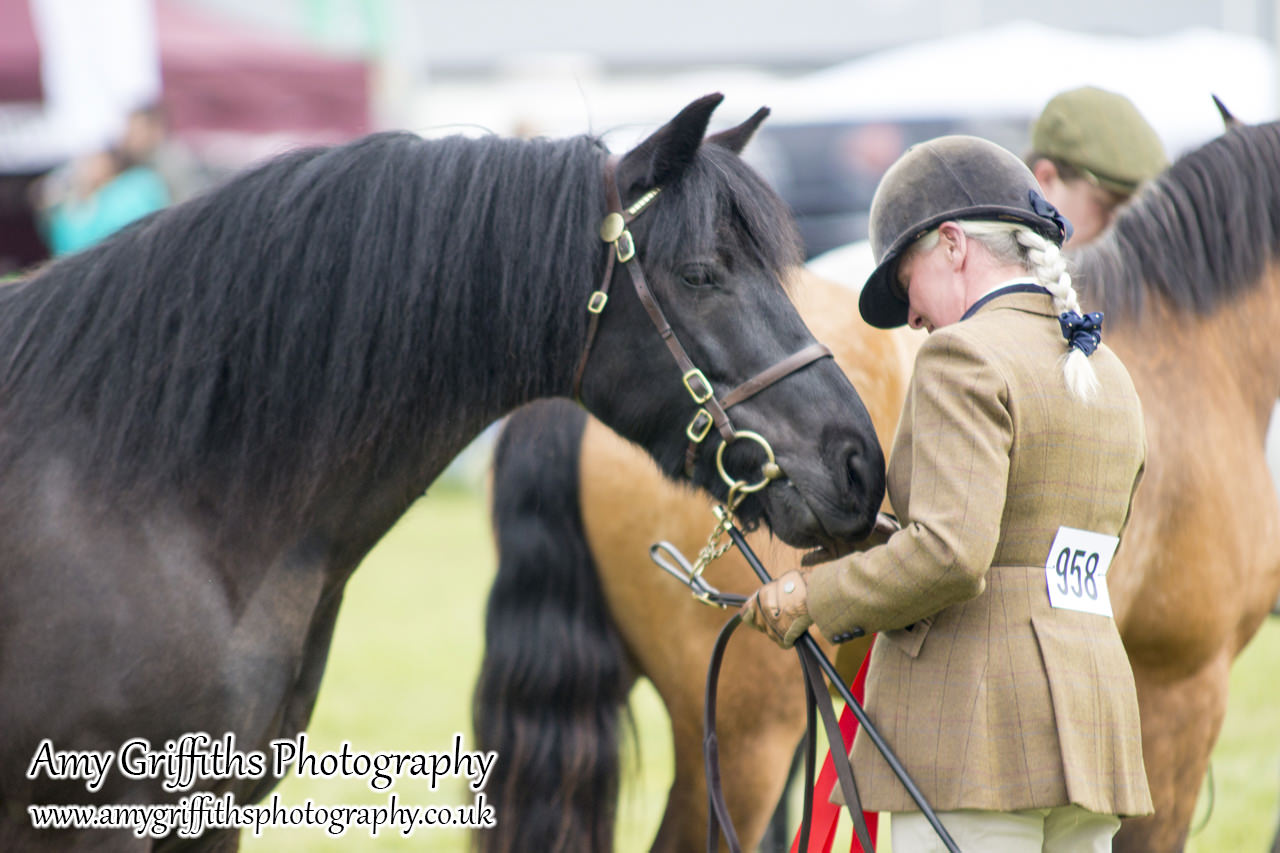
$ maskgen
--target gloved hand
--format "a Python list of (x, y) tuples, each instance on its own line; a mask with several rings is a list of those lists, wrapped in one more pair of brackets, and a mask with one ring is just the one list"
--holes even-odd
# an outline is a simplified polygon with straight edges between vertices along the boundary
[(807, 574), (797, 570), (791, 570), (758, 589), (741, 608), (740, 613), (743, 622), (765, 633), (783, 648), (791, 648), (799, 637), (803, 635), (813, 623), (807, 608)]

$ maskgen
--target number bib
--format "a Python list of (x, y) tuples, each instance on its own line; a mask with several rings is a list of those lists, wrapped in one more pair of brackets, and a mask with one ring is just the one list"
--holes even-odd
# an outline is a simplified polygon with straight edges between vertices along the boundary
[(1063, 526), (1059, 528), (1045, 565), (1049, 598), (1052, 606), (1112, 617), (1113, 613), (1106, 582), (1106, 575), (1119, 542), (1118, 537)]

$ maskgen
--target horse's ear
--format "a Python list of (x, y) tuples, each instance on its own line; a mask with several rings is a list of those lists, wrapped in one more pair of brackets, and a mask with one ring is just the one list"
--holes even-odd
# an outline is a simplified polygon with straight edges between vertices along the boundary
[(706, 137), (705, 142), (718, 145), (728, 149), (739, 155), (754, 135), (763, 121), (770, 115), (770, 109), (762, 106), (757, 112), (744, 122), (736, 127)]
[(1223, 122), (1225, 131), (1237, 127), (1242, 126), (1243, 123), (1230, 112), (1222, 101), (1216, 94), (1212, 94), (1211, 96), (1218, 110)]
[(651, 188), (663, 186), (679, 176), (692, 161), (703, 140), (712, 113), (724, 98), (723, 94), (715, 93), (700, 98), (687, 106), (669, 122), (625, 155), (617, 167), (617, 184), (624, 203), (635, 196)]

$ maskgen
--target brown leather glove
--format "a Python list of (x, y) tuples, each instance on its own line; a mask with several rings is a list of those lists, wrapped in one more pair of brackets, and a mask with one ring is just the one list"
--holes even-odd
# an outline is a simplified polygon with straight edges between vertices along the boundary
[(765, 633), (783, 648), (791, 648), (799, 637), (803, 635), (813, 623), (807, 608), (807, 574), (797, 570), (791, 570), (758, 589), (741, 608), (740, 613), (743, 622)]

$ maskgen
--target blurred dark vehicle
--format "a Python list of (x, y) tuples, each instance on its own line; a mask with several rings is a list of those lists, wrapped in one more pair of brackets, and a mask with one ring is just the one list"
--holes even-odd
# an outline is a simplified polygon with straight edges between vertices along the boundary
[(1030, 116), (1013, 116), (1001, 119), (946, 118), (800, 124), (765, 124), (747, 154), (755, 166), (766, 176), (795, 214), (807, 259), (836, 247), (867, 238), (868, 211), (882, 173), (912, 144), (946, 134), (960, 133), (986, 137), (1021, 155), (1026, 154)]

